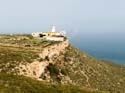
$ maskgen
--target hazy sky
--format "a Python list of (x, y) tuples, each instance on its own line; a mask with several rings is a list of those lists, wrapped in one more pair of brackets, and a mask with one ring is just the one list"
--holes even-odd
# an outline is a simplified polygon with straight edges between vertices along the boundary
[[(57, 25), (57, 29), (60, 30), (63, 28), (65, 28), (70, 38), (75, 38), (79, 35), (84, 39), (94, 39), (101, 38), (105, 40), (109, 39), (112, 40), (111, 38), (115, 37), (115, 39), (119, 38), (123, 39), (125, 32), (125, 0), (0, 0), (0, 33), (30, 33), (34, 31), (46, 31), (50, 30), (50, 25), (55, 24)], [(79, 39), (80, 40), (81, 38), (76, 38)]]

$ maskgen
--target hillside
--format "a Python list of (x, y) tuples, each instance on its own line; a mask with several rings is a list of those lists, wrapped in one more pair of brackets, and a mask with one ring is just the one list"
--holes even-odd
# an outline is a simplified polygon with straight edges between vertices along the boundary
[[(100, 93), (99, 91), (105, 91), (113, 93), (124, 93), (125, 91), (125, 68), (119, 65), (114, 64), (114, 63), (102, 61), (96, 59), (86, 54), (75, 48), (69, 44), (68, 40), (61, 42), (48, 41), (39, 39), (32, 38), (32, 36), (28, 35), (0, 35), (0, 91), (2, 91), (2, 93), (6, 93), (16, 87), (15, 93), (37, 93), (41, 93), (41, 91), (43, 91), (47, 93), (80, 93)], [(49, 90), (49, 92), (47, 91), (45, 90)], [(94, 91), (94, 90), (98, 90), (98, 91)], [(7, 74), (2, 74), (5, 73)], [(23, 84), (18, 84), (21, 83)]]
[(38, 81), (27, 77), (22, 76), (18, 76), (5, 74), (0, 73), (0, 93), (108, 93), (106, 92), (102, 92), (95, 90), (89, 89), (84, 87), (69, 85), (68, 85), (52, 84)]

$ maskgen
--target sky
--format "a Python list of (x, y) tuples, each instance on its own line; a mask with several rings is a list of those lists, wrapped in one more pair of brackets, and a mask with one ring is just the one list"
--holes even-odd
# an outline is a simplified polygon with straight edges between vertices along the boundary
[(125, 5), (124, 7), (125, 1), (123, 0), (0, 0), (0, 32), (3, 33), (18, 33), (16, 32), (23, 33), (30, 33), (33, 31), (48, 31), (50, 28), (50, 26), (55, 23), (60, 31), (64, 27), (70, 35), (72, 32), (73, 36), (80, 33), (85, 34), (95, 34), (95, 33), (100, 35), (105, 33), (109, 34), (109, 35), (113, 33), (116, 34), (125, 30)]
[(103, 51), (104, 53), (106, 49), (118, 52), (120, 51), (125, 53), (125, 51), (121, 51), (125, 49), (125, 42), (124, 44), (125, 36), (124, 38), (125, 32), (125, 0), (0, 0), (0, 34), (9, 33), (31, 33), (37, 31), (50, 31), (51, 25), (55, 24), (57, 28), (57, 31), (61, 31), (63, 28), (66, 30), (68, 38), (69, 38), (70, 42), (80, 48), (86, 48), (97, 49)]
[[(74, 39), (74, 38), (79, 40), (83, 39), (86, 40), (93, 40), (93, 39), (100, 42), (99, 37), (101, 41), (113, 41), (111, 40), (117, 41), (117, 39), (124, 39), (125, 29), (125, 1), (123, 0), (0, 0), (0, 33), (31, 33), (35, 31), (49, 31), (52, 24), (55, 24), (57, 27), (57, 31), (61, 31), (64, 27), (67, 32), (69, 38)], [(76, 37), (80, 36), (79, 37), (79, 38)]]

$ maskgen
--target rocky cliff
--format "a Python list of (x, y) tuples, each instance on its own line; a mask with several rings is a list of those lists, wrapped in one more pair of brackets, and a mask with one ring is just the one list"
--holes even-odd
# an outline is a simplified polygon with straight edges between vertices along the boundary
[(16, 35), (16, 36), (15, 36), (4, 35), (0, 36), (0, 73), (12, 74), (18, 76), (25, 76), (39, 81), (40, 82), (44, 82), (52, 84), (70, 85), (77, 86), (83, 86), (87, 88), (96, 90), (107, 91), (113, 93), (124, 93), (125, 91), (125, 67), (109, 62), (98, 60), (82, 52), (69, 44), (68, 40), (66, 40), (62, 42), (54, 42), (37, 39), (35, 39), (30, 36), (25, 35), (27, 36)]
[(18, 74), (21, 75), (27, 76), (33, 78), (35, 78), (39, 80), (43, 80), (41, 77), (40, 79), (41, 75), (45, 74), (45, 71), (48, 65), (50, 64), (54, 64), (56, 63), (52, 60), (54, 59), (60, 55), (60, 53), (65, 53), (65, 49), (67, 48), (69, 44), (68, 40), (61, 42), (57, 44), (55, 44), (51, 46), (46, 47), (43, 49), (42, 50), (42, 51), (38, 53), (38, 58), (41, 60), (34, 60), (33, 62), (24, 64), (25, 63), (20, 63), (19, 66), (14, 67), (19, 70)]

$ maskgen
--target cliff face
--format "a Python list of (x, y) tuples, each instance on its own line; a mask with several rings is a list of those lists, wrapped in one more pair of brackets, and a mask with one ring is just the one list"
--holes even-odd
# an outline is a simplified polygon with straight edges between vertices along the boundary
[[(125, 68), (123, 67), (110, 62), (102, 61), (96, 59), (87, 55), (86, 54), (81, 52), (77, 49), (71, 46), (67, 47), (64, 54), (62, 54), (53, 61), (57, 62), (52, 66), (50, 66), (51, 68), (49, 71), (50, 71), (51, 81), (54, 82), (59, 82), (63, 84), (72, 84), (76, 85), (85, 86), (91, 88), (97, 89), (98, 90), (102, 90), (109, 91), (113, 93), (124, 93), (125, 91)], [(56, 74), (51, 74), (54, 72), (50, 70), (53, 68), (54, 69), (56, 69)], [(58, 74), (57, 72), (58, 70)]]
[(62, 42), (53, 42), (35, 39), (30, 38), (32, 37), (26, 36), (27, 38), (26, 39), (22, 38), (17, 40), (18, 37), (14, 37), (14, 39), (10, 39), (13, 37), (7, 36), (1, 36), (0, 43), (0, 73), (4, 73), (18, 75), (26, 76), (37, 80), (54, 84), (75, 85), (82, 86), (98, 90), (109, 91), (113, 93), (124, 93), (125, 91), (125, 68), (121, 66), (114, 64), (110, 62), (106, 62), (98, 60), (83, 53), (69, 44), (68, 40), (66, 40)]
[(40, 79), (41, 75), (45, 74), (45, 71), (47, 67), (50, 63), (53, 64), (54, 64), (56, 63), (52, 60), (55, 59), (58, 55), (59, 57), (60, 53), (65, 53), (66, 46), (67, 48), (69, 44), (67, 39), (66, 41), (65, 41), (58, 43), (60, 44), (55, 44), (51, 46), (45, 47), (47, 48), (42, 49), (42, 51), (38, 53), (39, 60), (36, 60), (31, 63), (22, 64), (24, 63), (19, 64), (19, 66), (15, 66), (17, 67), (15, 68), (19, 70), (18, 74), (21, 75), (27, 76), (33, 78), (35, 78), (39, 80), (43, 80), (41, 77)]

